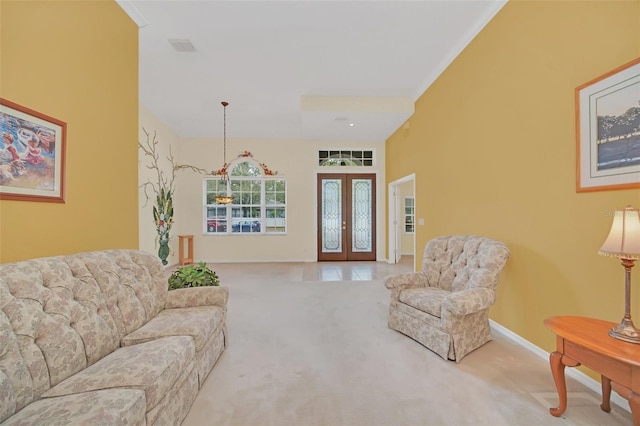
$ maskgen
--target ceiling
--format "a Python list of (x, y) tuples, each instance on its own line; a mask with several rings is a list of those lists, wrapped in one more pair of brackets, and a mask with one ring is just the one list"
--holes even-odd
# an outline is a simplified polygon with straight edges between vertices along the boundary
[[(291, 139), (336, 141), (384, 141), (412, 115), (414, 102), (507, 1), (500, 0), (350, 1), (343, 0), (321, 1), (250, 1), (118, 0), (119, 4), (139, 26), (139, 101), (181, 137), (221, 137), (223, 130), (223, 108), (219, 102), (227, 100), (227, 138)], [(177, 51), (169, 40), (189, 41), (195, 51)]]

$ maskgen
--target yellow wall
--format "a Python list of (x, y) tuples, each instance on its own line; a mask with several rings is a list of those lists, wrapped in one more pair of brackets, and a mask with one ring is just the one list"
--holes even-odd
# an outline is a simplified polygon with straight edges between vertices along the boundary
[(66, 170), (66, 204), (0, 200), (0, 263), (36, 257), (110, 248), (138, 248), (137, 138), (138, 134), (138, 50), (138, 28), (115, 1), (0, 1), (0, 22), (1, 34), (0, 95), (6, 99), (56, 118), (67, 123)]
[[(546, 350), (554, 349), (554, 335), (542, 325), (544, 318), (555, 315), (582, 315), (619, 322), (624, 312), (624, 272), (617, 260), (597, 255), (597, 251), (606, 237), (611, 224), (610, 211), (630, 204), (640, 208), (640, 190), (624, 190), (576, 194), (575, 173), (574, 88), (640, 56), (640, 1), (565, 1), (510, 1), (419, 99), (408, 131), (398, 130), (387, 142), (387, 178), (389, 182), (411, 173), (416, 173), (416, 216), (424, 218), (426, 225), (417, 227), (416, 252), (420, 253), (429, 239), (442, 234), (480, 234), (503, 240), (513, 252), (499, 284), (497, 301), (490, 313), (493, 320)], [(640, 324), (640, 271), (636, 270), (632, 295), (633, 315)]]

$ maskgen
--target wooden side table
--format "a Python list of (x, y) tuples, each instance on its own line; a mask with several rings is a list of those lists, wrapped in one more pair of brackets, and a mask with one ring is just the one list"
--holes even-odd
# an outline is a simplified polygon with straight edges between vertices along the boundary
[[(181, 265), (192, 264), (194, 259), (193, 250), (193, 235), (179, 235), (179, 264)], [(188, 245), (187, 250), (187, 254), (185, 257), (184, 248), (185, 239)]]
[(634, 426), (640, 426), (640, 345), (626, 342), (610, 337), (608, 333), (615, 323), (596, 319), (573, 316), (559, 316), (549, 318), (544, 321), (545, 325), (556, 334), (557, 350), (550, 354), (550, 365), (559, 398), (559, 407), (550, 408), (550, 413), (557, 417), (565, 412), (567, 405), (567, 396), (564, 372), (565, 366), (575, 367), (581, 364), (601, 374), (602, 384), (602, 399), (601, 409), (606, 412), (610, 412), (610, 396), (612, 388), (623, 397), (628, 400), (631, 409)]

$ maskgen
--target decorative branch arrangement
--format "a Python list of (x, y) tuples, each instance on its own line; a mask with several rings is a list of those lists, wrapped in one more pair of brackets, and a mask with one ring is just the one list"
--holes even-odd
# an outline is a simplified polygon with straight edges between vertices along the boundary
[(154, 170), (156, 175), (155, 182), (149, 180), (140, 185), (145, 195), (145, 207), (151, 198), (149, 191), (154, 192), (156, 200), (153, 209), (153, 217), (157, 233), (157, 241), (159, 245), (158, 255), (162, 261), (163, 266), (167, 264), (167, 258), (169, 254), (169, 250), (170, 232), (173, 222), (174, 211), (173, 206), (174, 183), (177, 171), (182, 170), (189, 170), (200, 173), (209, 173), (205, 170), (194, 166), (176, 164), (170, 146), (168, 159), (171, 167), (171, 174), (167, 175), (161, 168), (159, 163), (160, 157), (157, 151), (157, 146), (159, 142), (155, 130), (152, 137), (143, 127), (146, 138), (144, 143), (138, 142), (139, 147), (143, 152), (145, 156), (150, 158), (150, 164), (145, 167), (150, 170)]

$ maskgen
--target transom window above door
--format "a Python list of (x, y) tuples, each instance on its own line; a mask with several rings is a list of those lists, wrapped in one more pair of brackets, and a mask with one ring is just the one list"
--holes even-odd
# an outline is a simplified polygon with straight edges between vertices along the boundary
[(318, 158), (319, 166), (375, 166), (375, 151), (372, 149), (360, 150), (344, 149), (327, 149), (318, 151)]

